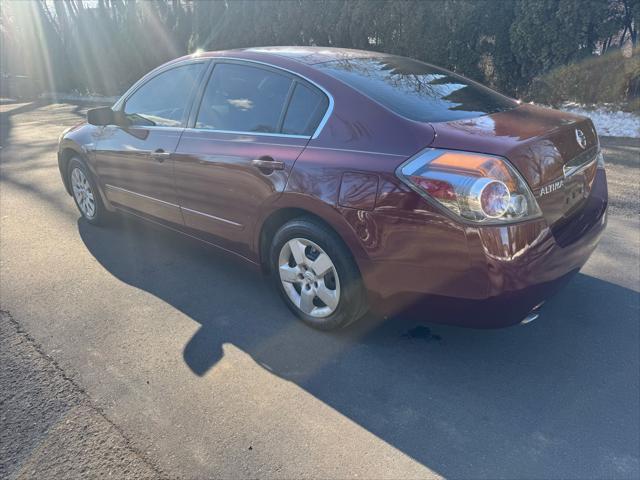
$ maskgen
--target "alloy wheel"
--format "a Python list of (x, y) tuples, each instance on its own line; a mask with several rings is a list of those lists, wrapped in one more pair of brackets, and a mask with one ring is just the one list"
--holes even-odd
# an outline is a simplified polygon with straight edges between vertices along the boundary
[(81, 211), (86, 218), (93, 219), (96, 214), (96, 207), (94, 195), (90, 184), (84, 172), (80, 168), (76, 167), (72, 170), (71, 177), (71, 183), (74, 197)]

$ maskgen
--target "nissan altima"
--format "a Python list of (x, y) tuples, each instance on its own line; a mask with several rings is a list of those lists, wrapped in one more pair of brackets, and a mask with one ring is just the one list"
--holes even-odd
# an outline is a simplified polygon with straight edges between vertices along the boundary
[(63, 183), (87, 223), (102, 224), (119, 211), (134, 215), (196, 238), (250, 262), (270, 276), (287, 306), (307, 325), (325, 330), (343, 327), (372, 310), (386, 314), (417, 307), (426, 320), (475, 327), (497, 327), (529, 322), (538, 316), (541, 304), (585, 264), (606, 226), (607, 188), (603, 159), (596, 132), (590, 119), (516, 101), (459, 75), (416, 60), (382, 53), (317, 47), (266, 47), (194, 54), (164, 64), (140, 79), (113, 106), (89, 110), (87, 121), (62, 133), (57, 156)]

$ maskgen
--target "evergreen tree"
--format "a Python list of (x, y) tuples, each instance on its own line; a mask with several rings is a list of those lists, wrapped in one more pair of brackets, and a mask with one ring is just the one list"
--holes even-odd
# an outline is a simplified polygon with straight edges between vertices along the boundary
[(519, 65), (519, 74), (526, 79), (547, 72), (555, 67), (580, 60), (593, 54), (599, 35), (598, 27), (607, 14), (608, 4), (600, 0), (516, 0), (514, 21), (510, 29), (511, 48)]
[(448, 68), (494, 86), (507, 93), (518, 94), (526, 91), (533, 79), (554, 69), (618, 47), (625, 42), (637, 44), (640, 0), (248, 0), (60, 0), (53, 2), (30, 0), (3, 0), (0, 22), (2, 72), (25, 75), (31, 78), (38, 91), (77, 90), (114, 95), (120, 93), (143, 74), (168, 60), (200, 49), (209, 50), (268, 45), (321, 45), (382, 51), (416, 58)]

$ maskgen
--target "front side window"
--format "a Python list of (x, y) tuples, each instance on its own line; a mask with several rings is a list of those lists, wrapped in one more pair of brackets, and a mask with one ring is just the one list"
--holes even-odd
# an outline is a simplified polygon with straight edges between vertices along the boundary
[(127, 99), (124, 109), (124, 113), (132, 125), (150, 126), (180, 127), (183, 123), (191, 94), (197, 83), (200, 74), (206, 65), (202, 63), (194, 63), (173, 68), (157, 75), (140, 87)]
[(292, 82), (289, 77), (263, 68), (229, 63), (222, 63), (215, 66), (204, 93), (196, 123), (196, 128), (245, 132), (279, 133), (282, 114)]
[(300, 83), (296, 83), (295, 89), (288, 107), (282, 128), (282, 132), (286, 134), (311, 136), (317, 127), (325, 113), (328, 106), (328, 100), (326, 96), (315, 89), (310, 88)]

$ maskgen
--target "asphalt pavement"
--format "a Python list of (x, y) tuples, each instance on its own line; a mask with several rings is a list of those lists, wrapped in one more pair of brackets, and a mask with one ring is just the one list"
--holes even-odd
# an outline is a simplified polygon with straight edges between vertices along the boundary
[(129, 440), (93, 403), (80, 386), (70, 379), (51, 357), (41, 350), (36, 341), (27, 333), (5, 312), (0, 312), (0, 402), (1, 409), (0, 427), (0, 478), (14, 477), (18, 479), (41, 478), (81, 478), (103, 476), (121, 479), (162, 478), (166, 476), (145, 459), (145, 455), (130, 444)]
[(579, 275), (543, 307), (541, 318), (530, 325), (490, 331), (431, 325), (426, 318), (399, 316), (384, 320), (370, 317), (339, 333), (320, 333), (295, 321), (269, 284), (250, 266), (181, 236), (127, 219), (104, 229), (83, 222), (60, 180), (55, 155), (57, 137), (65, 127), (81, 121), (86, 108), (67, 104), (9, 103), (1, 104), (0, 225), (0, 477), (19, 478), (103, 477), (256, 478), (640, 478), (640, 141), (603, 138), (611, 198), (609, 226), (596, 252)]

